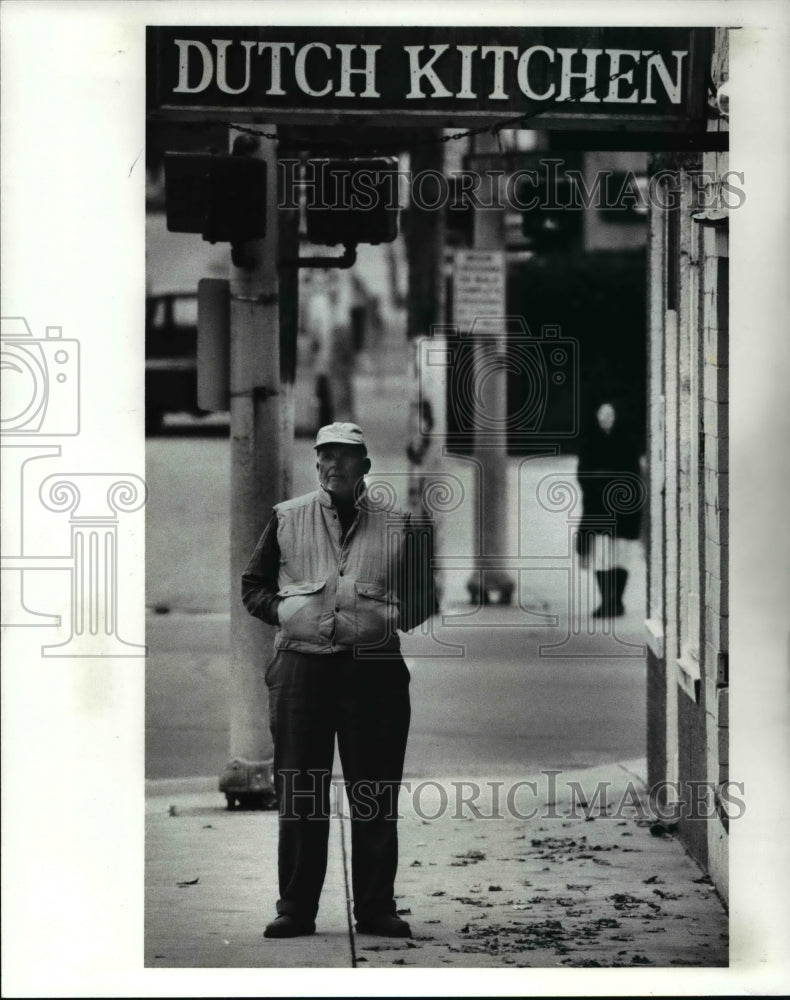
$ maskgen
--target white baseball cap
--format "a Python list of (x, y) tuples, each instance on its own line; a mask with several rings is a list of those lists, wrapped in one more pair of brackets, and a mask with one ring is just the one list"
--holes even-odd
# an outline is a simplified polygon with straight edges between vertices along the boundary
[(361, 429), (357, 424), (346, 422), (335, 422), (319, 428), (313, 449), (317, 449), (325, 445), (337, 443), (358, 446), (363, 448), (367, 452), (366, 443)]

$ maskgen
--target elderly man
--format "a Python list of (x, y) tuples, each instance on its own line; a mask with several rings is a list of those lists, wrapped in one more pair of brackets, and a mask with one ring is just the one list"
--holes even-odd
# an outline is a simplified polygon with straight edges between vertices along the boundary
[(277, 505), (242, 577), (242, 598), (249, 613), (276, 627), (275, 654), (264, 675), (270, 694), (270, 722), (274, 745), (274, 767), (280, 814), (278, 856), (279, 896), (276, 918), (265, 928), (265, 937), (278, 938), (312, 934), (326, 869), (329, 826), (329, 796), (336, 736), (350, 808), (354, 910), (358, 932), (400, 937), (410, 936), (409, 924), (395, 914), (394, 887), (397, 865), (397, 795), (402, 773), (410, 717), (409, 672), (401, 655), (399, 634), (418, 625), (436, 611), (429, 527), (412, 524), (409, 514), (374, 503), (363, 482), (371, 466), (361, 428), (353, 423), (334, 423), (320, 428), (315, 443), (319, 490)]

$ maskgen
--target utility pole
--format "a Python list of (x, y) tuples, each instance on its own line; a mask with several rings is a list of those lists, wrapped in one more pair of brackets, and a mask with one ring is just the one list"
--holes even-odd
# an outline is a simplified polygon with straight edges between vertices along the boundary
[[(426, 468), (435, 473), (441, 465), (445, 438), (445, 399), (437, 393), (427, 391), (427, 372), (418, 372), (420, 361), (419, 339), (433, 336), (432, 327), (444, 323), (444, 277), (445, 221), (444, 208), (429, 210), (414, 200), (409, 208), (407, 230), (405, 236), (408, 268), (407, 332), (410, 347), (411, 381), (414, 391), (409, 410), (409, 441), (407, 452), (411, 476), (410, 501), (418, 513), (418, 498), (422, 497)], [(444, 166), (444, 148), (441, 129), (432, 129), (420, 134), (422, 138), (435, 140), (414, 147), (410, 152), (410, 170), (413, 179), (427, 173), (442, 174)]]
[[(445, 528), (440, 511), (425, 508), (429, 482), (442, 480), (446, 436), (446, 400), (444, 379), (431, 380), (429, 367), (420, 370), (424, 355), (419, 340), (430, 337), (433, 349), (440, 350), (442, 336), (433, 332), (433, 327), (444, 323), (444, 293), (445, 215), (444, 208), (429, 210), (413, 200), (409, 210), (406, 243), (408, 270), (407, 329), (410, 352), (409, 382), (413, 388), (409, 411), (409, 440), (406, 450), (409, 472), (408, 507), (417, 518), (428, 518), (432, 522), (434, 553), (439, 554), (444, 550)], [(441, 128), (424, 132), (424, 138), (435, 140), (413, 147), (410, 153), (410, 169), (413, 180), (426, 171), (439, 176), (444, 170), (444, 147)], [(443, 573), (437, 569), (434, 574), (440, 600), (445, 588)]]
[[(268, 694), (264, 680), (265, 667), (273, 655), (274, 629), (249, 615), (240, 600), (241, 576), (275, 504), (290, 495), (293, 433), (292, 393), (283, 391), (280, 369), (280, 340), (278, 270), (279, 231), (277, 146), (273, 141), (237, 137), (234, 152), (241, 152), (265, 160), (267, 167), (266, 238), (234, 247), (231, 287), (230, 419), (231, 423), (231, 597), (230, 762), (220, 782), (231, 806), (231, 793), (237, 781), (252, 794), (239, 796), (239, 801), (274, 800), (271, 767), (272, 746), (268, 722)], [(273, 126), (260, 126), (262, 132), (273, 132)]]

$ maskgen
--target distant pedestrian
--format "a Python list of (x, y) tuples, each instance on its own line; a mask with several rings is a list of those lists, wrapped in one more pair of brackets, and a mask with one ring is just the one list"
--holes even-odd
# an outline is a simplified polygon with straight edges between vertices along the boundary
[(379, 503), (367, 493), (364, 478), (371, 466), (361, 428), (353, 423), (334, 423), (319, 429), (316, 444), (319, 490), (277, 505), (242, 577), (242, 598), (249, 613), (276, 627), (275, 655), (264, 674), (270, 697), (270, 722), (274, 745), (274, 770), (280, 814), (278, 859), (279, 893), (276, 918), (265, 928), (265, 937), (280, 938), (312, 934), (326, 870), (329, 827), (329, 798), (335, 739), (338, 744), (350, 809), (353, 909), (359, 932), (395, 937), (410, 936), (410, 926), (396, 914), (394, 888), (398, 860), (397, 801), (410, 719), (409, 672), (400, 652), (399, 632), (413, 629), (436, 611), (430, 537), (417, 537), (409, 514)]
[(301, 311), (301, 321), (310, 351), (318, 426), (324, 426), (336, 420), (349, 422), (354, 419), (354, 400), (353, 383), (356, 361), (353, 347), (350, 284), (347, 276), (332, 269), (325, 271), (317, 270), (303, 281), (304, 302)]
[(634, 430), (624, 418), (622, 409), (610, 401), (605, 401), (596, 410), (594, 419), (583, 434), (580, 442), (577, 471), (582, 497), (582, 518), (576, 537), (576, 547), (583, 567), (593, 566), (602, 603), (593, 611), (593, 618), (619, 617), (625, 612), (623, 597), (633, 559), (633, 549), (640, 536), (643, 492), (641, 483), (640, 446)]
[(334, 394), (332, 390), (333, 312), (326, 277), (319, 272), (306, 271), (302, 283), (303, 303), (300, 307), (300, 319), (310, 354), (310, 366), (313, 378), (313, 388), (316, 411), (316, 423), (312, 428), (330, 423), (334, 420)]
[(356, 420), (355, 413), (354, 378), (356, 367), (356, 358), (353, 341), (352, 318), (353, 299), (351, 278), (348, 272), (336, 269), (329, 269), (326, 276), (331, 318), (331, 349), (329, 361), (329, 375), (333, 404), (333, 421), (350, 422)]

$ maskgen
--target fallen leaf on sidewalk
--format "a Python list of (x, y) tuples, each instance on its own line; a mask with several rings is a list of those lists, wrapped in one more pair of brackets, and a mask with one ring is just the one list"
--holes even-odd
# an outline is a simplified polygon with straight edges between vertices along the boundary
[(661, 912), (661, 907), (650, 900), (640, 899), (630, 894), (624, 893), (615, 893), (608, 898), (612, 900), (615, 909), (620, 911), (637, 909), (644, 904), (655, 912)]
[(196, 879), (185, 881), (179, 881), (175, 884), (180, 887), (185, 887), (195, 885), (199, 883), (199, 877), (194, 878)]
[(432, 896), (437, 897), (445, 895), (445, 891), (441, 890), (438, 890), (431, 893)]
[(679, 824), (675, 823), (666, 824), (662, 823), (655, 823), (650, 826), (650, 832), (652, 836), (659, 837), (669, 836), (677, 832)]

